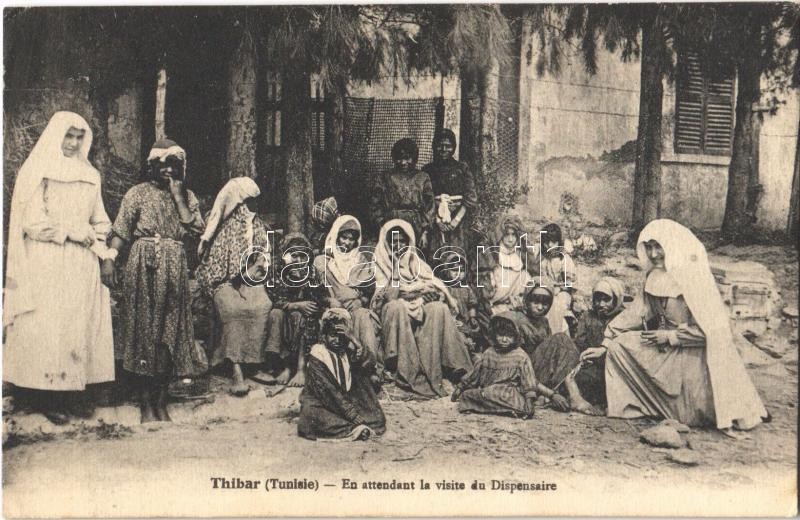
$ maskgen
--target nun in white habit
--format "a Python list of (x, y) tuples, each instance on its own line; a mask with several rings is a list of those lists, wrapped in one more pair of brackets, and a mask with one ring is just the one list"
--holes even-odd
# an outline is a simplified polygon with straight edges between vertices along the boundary
[[(11, 205), (3, 322), (5, 335), (3, 380), (20, 387), (52, 391), (81, 391), (89, 384), (114, 380), (113, 342), (109, 292), (101, 280), (100, 260), (114, 260), (116, 252), (105, 245), (111, 224), (101, 199), (101, 176), (88, 160), (87, 155), (92, 143), (92, 131), (82, 116), (69, 112), (56, 112), (17, 175)], [(64, 394), (54, 394), (48, 398), (48, 417), (55, 422), (66, 422), (61, 404)], [(76, 413), (87, 416), (92, 411), (84, 407)]]

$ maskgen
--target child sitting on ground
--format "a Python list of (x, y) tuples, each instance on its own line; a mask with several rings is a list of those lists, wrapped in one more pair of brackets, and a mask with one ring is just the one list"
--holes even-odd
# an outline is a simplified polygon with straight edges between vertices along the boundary
[(582, 366), (575, 379), (582, 393), (590, 403), (605, 406), (606, 402), (605, 383), (605, 356), (592, 356), (596, 352), (602, 352), (605, 331), (607, 326), (624, 308), (624, 289), (620, 281), (612, 277), (604, 277), (594, 286), (592, 296), (592, 308), (581, 314), (578, 320), (575, 337), (575, 343), (581, 354)]
[(372, 435), (379, 435), (385, 432), (385, 417), (369, 379), (375, 369), (375, 358), (373, 353), (355, 340), (351, 332), (352, 321), (349, 313), (343, 308), (332, 308), (322, 315), (320, 336), (322, 341), (311, 348), (307, 361), (305, 385), (300, 396), (301, 409), (298, 424), (298, 435), (308, 439), (335, 439), (366, 440)]
[(560, 403), (554, 402), (552, 407), (565, 411), (571, 409), (589, 415), (598, 415), (599, 413), (591, 404), (584, 399), (574, 378), (579, 364), (579, 352), (572, 339), (565, 333), (551, 334), (547, 316), (553, 301), (553, 292), (548, 286), (543, 286), (541, 280), (536, 280), (535, 284), (524, 297), (524, 311), (510, 311), (500, 315), (512, 320), (517, 325), (521, 340), (521, 346), (530, 358), (538, 380), (548, 387), (566, 394), (569, 398), (569, 406), (565, 409), (559, 408)]
[(475, 289), (468, 281), (469, 267), (467, 256), (453, 251), (448, 251), (442, 255), (438, 265), (434, 272), (447, 286), (457, 305), (456, 323), (459, 331), (465, 336), (471, 353), (478, 353), (483, 351), (487, 343), (486, 336), (486, 331), (488, 324), (488, 315), (482, 308)]
[(274, 304), (269, 316), (269, 332), (265, 345), (266, 366), (274, 373), (279, 372), (276, 378), (269, 373), (258, 374), (258, 380), (268, 383), (288, 384), (289, 386), (302, 387), (304, 383), (304, 373), (305, 359), (311, 346), (318, 341), (319, 319), (325, 309), (332, 306), (332, 302), (325, 287), (311, 262), (314, 257), (312, 248), (306, 237), (300, 233), (289, 233), (283, 240), (280, 247), (281, 261), (275, 271), (272, 287), (268, 287), (269, 298)]
[(452, 394), (451, 400), (458, 403), (458, 410), (462, 413), (476, 413), (507, 414), (526, 419), (533, 417), (535, 397), (540, 394), (551, 399), (554, 406), (568, 410), (569, 404), (564, 397), (537, 381), (530, 358), (520, 346), (519, 337), (516, 326), (511, 319), (501, 316), (493, 316), (490, 323), (490, 331), (494, 344), (481, 354), (470, 373), (463, 378)]

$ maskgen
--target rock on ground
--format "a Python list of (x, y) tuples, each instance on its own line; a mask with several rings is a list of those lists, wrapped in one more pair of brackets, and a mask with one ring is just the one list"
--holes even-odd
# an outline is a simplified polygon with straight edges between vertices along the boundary
[(697, 466), (700, 462), (700, 457), (698, 453), (692, 450), (685, 448), (681, 448), (669, 452), (667, 455), (667, 460), (686, 466)]
[(673, 427), (662, 423), (654, 427), (643, 430), (640, 434), (640, 440), (646, 443), (657, 447), (676, 448), (680, 448), (685, 445), (678, 431)]

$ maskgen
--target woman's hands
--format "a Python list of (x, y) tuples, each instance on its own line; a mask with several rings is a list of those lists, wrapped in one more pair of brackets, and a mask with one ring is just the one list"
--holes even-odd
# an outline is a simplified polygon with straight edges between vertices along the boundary
[(585, 363), (594, 361), (604, 356), (607, 351), (606, 347), (601, 346), (599, 347), (591, 347), (583, 351), (580, 355), (580, 361)]
[(318, 308), (317, 304), (311, 301), (303, 301), (301, 302), (296, 302), (288, 304), (290, 307), (290, 311), (298, 310), (299, 311), (306, 316), (310, 316), (317, 312)]
[(183, 193), (183, 181), (170, 176), (169, 179), (169, 183), (168, 188), (173, 197), (182, 197)]
[(208, 241), (201, 239), (198, 245), (197, 252), (198, 257), (202, 260), (203, 255), (205, 252), (208, 245)]
[(117, 277), (115, 264), (114, 260), (108, 259), (104, 259), (101, 264), (101, 280), (103, 284), (112, 290), (117, 284)]
[(669, 337), (670, 331), (666, 330), (655, 330), (651, 331), (645, 331), (640, 334), (642, 338), (648, 346), (664, 346), (669, 343)]
[(79, 229), (69, 230), (67, 234), (67, 238), (71, 241), (82, 245), (85, 247), (89, 247), (95, 243), (96, 239), (94, 228), (88, 227), (84, 229)]

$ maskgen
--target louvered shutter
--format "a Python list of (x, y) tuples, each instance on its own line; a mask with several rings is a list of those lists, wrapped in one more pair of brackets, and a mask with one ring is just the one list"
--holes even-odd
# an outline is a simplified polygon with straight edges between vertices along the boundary
[(712, 80), (705, 72), (696, 53), (688, 52), (682, 54), (676, 90), (675, 153), (684, 153), (718, 155), (730, 155), (734, 120), (734, 79), (732, 74), (727, 77)]

